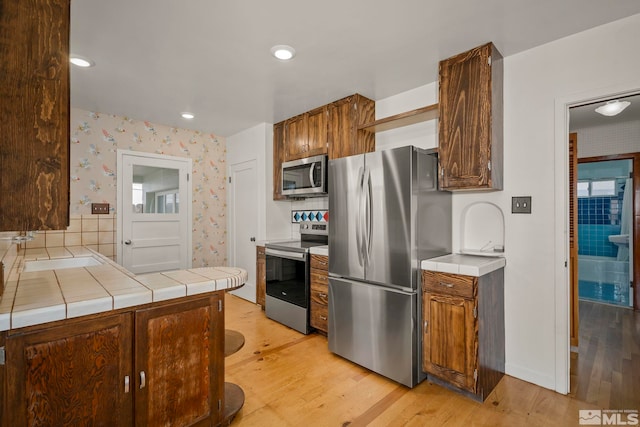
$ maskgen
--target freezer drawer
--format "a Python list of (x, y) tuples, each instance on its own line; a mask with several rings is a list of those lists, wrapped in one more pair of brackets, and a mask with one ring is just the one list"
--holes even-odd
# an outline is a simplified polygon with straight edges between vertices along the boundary
[(413, 387), (425, 378), (420, 368), (417, 314), (417, 294), (404, 292), (377, 285), (329, 277), (329, 324), (328, 339), (330, 351), (382, 375), (407, 386)]

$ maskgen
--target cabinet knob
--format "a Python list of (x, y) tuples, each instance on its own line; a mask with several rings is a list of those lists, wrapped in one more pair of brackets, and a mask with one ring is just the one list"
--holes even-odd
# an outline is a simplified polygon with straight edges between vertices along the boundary
[(131, 243), (131, 240), (127, 240), (123, 243), (125, 243), (125, 245), (131, 245), (132, 241)]

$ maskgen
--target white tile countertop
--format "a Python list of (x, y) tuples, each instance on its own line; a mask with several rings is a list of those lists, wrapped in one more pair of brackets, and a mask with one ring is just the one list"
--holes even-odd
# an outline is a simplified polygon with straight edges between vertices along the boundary
[[(235, 289), (243, 285), (249, 277), (244, 269), (231, 267), (206, 267), (141, 275), (135, 275), (102, 255), (84, 247), (30, 249), (21, 251), (12, 266), (4, 265), (10, 270), (0, 302), (0, 331), (18, 328), (160, 301), (209, 292)], [(78, 267), (60, 267), (67, 263), (81, 262), (91, 257), (93, 265)], [(56, 261), (56, 265), (48, 265), (50, 260)]]
[(310, 248), (309, 250), (311, 254), (318, 255), (328, 256), (328, 245), (325, 245), (321, 246), (315, 246)]
[(503, 257), (490, 257), (459, 254), (450, 254), (421, 261), (421, 269), (426, 270), (447, 273), (465, 275), (479, 277), (506, 266), (506, 259)]

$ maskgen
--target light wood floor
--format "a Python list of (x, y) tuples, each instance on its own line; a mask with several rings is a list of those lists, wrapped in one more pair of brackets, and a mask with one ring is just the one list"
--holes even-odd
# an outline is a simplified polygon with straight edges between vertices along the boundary
[[(226, 380), (240, 385), (245, 393), (245, 405), (233, 422), (232, 426), (398, 426), (563, 426), (578, 425), (578, 409), (604, 409), (598, 401), (586, 401), (553, 392), (506, 375), (484, 403), (479, 403), (426, 380), (411, 390), (356, 365), (329, 352), (326, 338), (318, 334), (303, 335), (267, 318), (258, 306), (229, 294), (226, 297), (226, 328), (243, 332), (246, 342), (241, 350), (226, 358)], [(624, 388), (620, 395), (635, 394)], [(638, 364), (637, 353), (632, 363)]]

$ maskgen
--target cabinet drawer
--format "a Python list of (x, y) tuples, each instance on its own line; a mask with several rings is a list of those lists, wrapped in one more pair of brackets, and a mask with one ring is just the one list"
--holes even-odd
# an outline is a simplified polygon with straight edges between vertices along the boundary
[(423, 291), (435, 293), (462, 297), (471, 299), (476, 297), (477, 293), (477, 277), (428, 271), (422, 271)]
[(326, 332), (328, 331), (328, 309), (326, 305), (318, 304), (312, 300), (311, 305), (310, 322), (311, 326), (319, 330)]
[(314, 269), (322, 270), (327, 271), (328, 269), (328, 258), (327, 256), (311, 254), (311, 268)]
[(321, 270), (319, 270), (311, 269), (310, 275), (311, 283), (312, 287), (314, 283), (325, 286), (325, 289), (328, 285), (328, 276), (326, 272)]
[(318, 304), (322, 304), (326, 306), (328, 303), (328, 287), (326, 283), (324, 284), (312, 281), (311, 284), (311, 302), (314, 302)]

